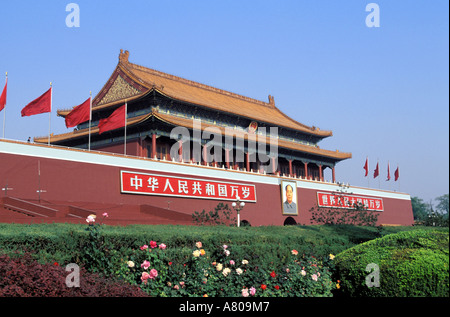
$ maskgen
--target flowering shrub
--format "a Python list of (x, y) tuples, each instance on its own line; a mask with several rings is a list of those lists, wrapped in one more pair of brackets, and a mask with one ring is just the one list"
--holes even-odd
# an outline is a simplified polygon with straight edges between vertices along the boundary
[[(82, 261), (87, 269), (91, 271), (98, 272), (106, 272), (110, 271), (109, 264), (111, 263), (107, 259), (107, 249), (106, 244), (100, 233), (100, 229), (103, 223), (96, 223), (96, 215), (92, 215), (87, 216), (86, 221), (88, 225), (86, 229), (89, 235), (87, 243), (82, 247), (84, 251), (84, 258)], [(102, 221), (109, 216), (106, 212), (101, 215), (103, 216)]]
[(291, 251), (292, 256), (289, 262), (283, 270), (279, 272), (271, 271), (269, 279), (266, 279), (267, 283), (265, 282), (267, 295), (303, 297), (324, 296), (332, 296), (331, 291), (336, 288), (336, 283), (332, 282), (330, 267), (333, 255), (323, 263), (313, 256), (299, 255), (295, 249)]
[(287, 265), (280, 271), (268, 271), (253, 265), (249, 259), (238, 259), (233, 257), (232, 247), (224, 244), (212, 252), (204, 248), (202, 242), (196, 242), (193, 246), (189, 256), (176, 259), (170, 259), (165, 251), (168, 246), (151, 241), (149, 246), (145, 244), (124, 260), (117, 274), (133, 285), (138, 285), (149, 294), (155, 296), (211, 296), (215, 297), (230, 296), (236, 297), (241, 296), (245, 297), (260, 296), (264, 297), (281, 296), (332, 296), (331, 291), (336, 288), (336, 283), (332, 282), (329, 268), (332, 258), (322, 262), (313, 257), (300, 256), (296, 250), (287, 252), (286, 256), (290, 257)]
[(140, 285), (143, 290), (149, 294), (155, 296), (159, 296), (163, 295), (164, 283), (167, 277), (169, 263), (164, 252), (167, 246), (163, 243), (158, 244), (154, 241), (150, 241), (149, 245), (143, 245), (134, 253), (125, 261), (125, 265), (122, 265), (116, 273), (118, 275), (133, 285)]

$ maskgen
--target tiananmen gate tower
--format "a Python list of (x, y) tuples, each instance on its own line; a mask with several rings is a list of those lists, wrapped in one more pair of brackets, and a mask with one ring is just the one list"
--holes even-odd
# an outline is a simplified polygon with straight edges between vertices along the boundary
[[(267, 101), (261, 101), (135, 64), (129, 61), (129, 52), (121, 50), (118, 63), (108, 80), (92, 100), (90, 120), (79, 123), (73, 131), (67, 133), (34, 138), (34, 144), (0, 139), (0, 184), (5, 193), (0, 202), (0, 221), (58, 221), (71, 222), (84, 221), (85, 215), (107, 211), (110, 215), (109, 224), (141, 223), (146, 224), (191, 224), (193, 211), (212, 210), (220, 203), (231, 204), (238, 199), (246, 204), (240, 213), (240, 219), (252, 225), (310, 224), (311, 217), (310, 208), (341, 208), (357, 202), (378, 213), (378, 223), (389, 225), (413, 225), (410, 195), (403, 193), (350, 186), (343, 194), (335, 175), (336, 164), (351, 157), (351, 153), (321, 149), (318, 144), (321, 140), (332, 136), (332, 132), (305, 125), (291, 118), (277, 108), (274, 97), (269, 95)], [(56, 113), (65, 119), (74, 109), (60, 109)], [(330, 169), (332, 179), (327, 181), (324, 177), (324, 169)], [(107, 120), (114, 123), (106, 130), (100, 129)]]

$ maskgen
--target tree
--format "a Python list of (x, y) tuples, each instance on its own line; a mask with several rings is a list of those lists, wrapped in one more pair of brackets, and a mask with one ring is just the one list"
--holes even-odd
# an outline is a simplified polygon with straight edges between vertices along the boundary
[(445, 194), (436, 198), (437, 203), (434, 207), (431, 199), (429, 203), (426, 203), (421, 199), (417, 197), (412, 197), (411, 200), (413, 211), (414, 218), (417, 223), (422, 224), (426, 226), (437, 226), (441, 227), (450, 225), (449, 224), (448, 212), (449, 208), (449, 195)]
[(440, 196), (435, 199), (438, 202), (436, 206), (436, 209), (444, 215), (447, 215), (448, 218), (449, 208), (449, 194), (445, 194), (445, 195)]
[(437, 201), (437, 204), (434, 208), (432, 202), (426, 203), (420, 198), (416, 197), (411, 197), (411, 202), (415, 221), (426, 226), (448, 226), (449, 222), (448, 218), (449, 206), (449, 194), (445, 194), (436, 198), (435, 201)]
[[(449, 196), (450, 195), (447, 194), (440, 196), (434, 200), (438, 202), (435, 208), (436, 210), (431, 209), (431, 213), (429, 215), (429, 221), (428, 225), (438, 226), (441, 227), (445, 226), (449, 227), (449, 219), (448, 215), (449, 209)], [(431, 207), (431, 202), (430, 205)]]
[(424, 202), (421, 198), (417, 197), (411, 197), (411, 201), (413, 212), (413, 216), (415, 221), (421, 222), (426, 221), (430, 212), (430, 208), (429, 205)]

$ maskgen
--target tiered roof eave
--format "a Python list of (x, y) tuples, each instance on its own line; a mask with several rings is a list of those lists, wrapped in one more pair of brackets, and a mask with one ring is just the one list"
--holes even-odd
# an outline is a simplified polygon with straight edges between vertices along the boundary
[[(247, 118), (253, 120), (271, 125), (293, 130), (323, 138), (332, 136), (332, 131), (322, 130), (316, 127), (310, 127), (300, 123), (285, 114), (275, 106), (274, 98), (269, 95), (269, 102), (265, 102), (203, 84), (165, 73), (135, 64), (128, 62), (129, 52), (121, 50), (119, 57), (119, 62), (109, 79), (98, 93), (93, 99), (92, 106), (93, 113), (97, 111), (109, 108), (114, 107), (125, 102), (130, 102), (140, 99), (153, 91), (157, 91), (168, 98), (181, 102), (193, 104), (207, 108)], [(139, 87), (139, 93), (129, 96), (104, 103), (102, 98), (106, 95), (119, 74), (124, 77), (126, 81), (136, 87)], [(59, 116), (64, 117), (73, 109), (66, 109), (56, 111)]]
[[(191, 119), (183, 118), (159, 112), (156, 108), (153, 108), (150, 113), (127, 119), (127, 127), (132, 127), (153, 118), (173, 126), (181, 126), (190, 129), (194, 129), (194, 121)], [(282, 139), (277, 139), (278, 146), (283, 148), (310, 154), (324, 156), (338, 161), (351, 158), (352, 154), (347, 152), (333, 151)], [(76, 138), (83, 138), (89, 136), (89, 129), (87, 128), (68, 133), (51, 136), (50, 143), (56, 144)], [(218, 128), (224, 136), (226, 132), (225, 127), (218, 127), (209, 123), (201, 122), (201, 129), (204, 130), (213, 127)], [(234, 137), (246, 140), (250, 137), (247, 131), (233, 131)], [(48, 137), (34, 138), (35, 143), (48, 143)], [(100, 133), (98, 127), (92, 127), (90, 133), (96, 134)], [(271, 142), (270, 137), (266, 137), (266, 143), (269, 144)]]
[[(126, 102), (130, 103), (141, 99), (154, 92), (172, 100), (193, 105), (215, 111), (234, 115), (261, 123), (311, 135), (319, 139), (332, 136), (332, 131), (326, 131), (299, 123), (285, 114), (275, 106), (274, 98), (269, 95), (269, 102), (265, 102), (172, 75), (128, 62), (130, 52), (121, 50), (118, 63), (112, 74), (99, 92), (92, 100), (92, 113), (119, 106)], [(296, 142), (279, 139), (278, 146), (292, 150), (327, 157), (337, 161), (351, 158), (351, 153), (321, 149), (317, 146), (306, 145)], [(150, 108), (148, 113), (127, 120), (127, 128), (145, 121), (152, 117), (171, 125), (192, 128), (193, 120), (159, 112), (156, 108)], [(66, 143), (71, 140), (86, 137), (90, 129), (76, 129), (71, 132), (51, 136), (50, 142), (54, 144)], [(64, 117), (73, 109), (57, 110), (59, 116)], [(38, 143), (48, 143), (47, 137), (33, 139)], [(95, 135), (99, 133), (98, 127), (91, 127), (90, 134)], [(202, 122), (202, 128), (212, 126), (224, 129), (223, 127)]]

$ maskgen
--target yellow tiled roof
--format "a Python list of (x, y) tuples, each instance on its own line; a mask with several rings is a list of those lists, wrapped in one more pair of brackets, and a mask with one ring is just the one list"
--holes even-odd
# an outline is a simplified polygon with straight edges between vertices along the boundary
[(289, 128), (312, 134), (323, 136), (330, 136), (332, 131), (322, 131), (316, 128), (312, 128), (302, 124), (292, 119), (280, 111), (275, 105), (272, 96), (269, 103), (236, 94), (195, 82), (171, 75), (130, 63), (123, 65), (135, 76), (153, 87), (155, 87), (165, 95), (174, 99), (185, 102), (198, 105), (217, 110), (234, 114), (258, 121)]
[[(108, 108), (124, 102), (126, 99), (116, 100), (108, 103), (98, 104), (101, 98), (111, 86), (112, 81), (117, 77), (117, 72), (124, 74), (137, 86), (142, 90), (139, 93), (127, 98), (127, 102), (138, 99), (147, 94), (151, 91), (156, 90), (165, 95), (173, 99), (201, 106), (212, 109), (245, 117), (257, 121), (274, 125), (272, 126), (284, 127), (321, 137), (327, 137), (332, 135), (332, 131), (327, 131), (314, 127), (309, 127), (294, 120), (279, 110), (275, 105), (274, 98), (269, 95), (269, 102), (262, 101), (247, 97), (193, 81), (134, 64), (128, 61), (129, 51), (121, 51), (119, 58), (119, 62), (112, 76), (93, 100), (93, 111)], [(70, 112), (70, 110), (61, 110), (57, 113), (63, 117)]]
[[(152, 69), (134, 64), (129, 62), (129, 51), (120, 51), (119, 62), (113, 73), (93, 101), (93, 112), (104, 109), (115, 108), (122, 103), (140, 99), (150, 93), (155, 91), (172, 99), (220, 111), (237, 115), (278, 127), (284, 127), (319, 137), (327, 137), (332, 135), (332, 131), (326, 131), (299, 123), (283, 113), (275, 105), (274, 98), (269, 95), (269, 102), (261, 101), (199, 83)], [(351, 158), (351, 153), (325, 150), (318, 147), (278, 138), (278, 146), (280, 147), (340, 160)], [(129, 126), (140, 123), (153, 116), (170, 124), (192, 128), (193, 120), (159, 112), (155, 108), (147, 114), (128, 119), (127, 124)], [(67, 141), (71, 139), (88, 135), (88, 128), (67, 133), (51, 136), (51, 143), (57, 143)], [(111, 92), (119, 76), (122, 84), (129, 85), (126, 92), (120, 91), (117, 98), (104, 98)], [(208, 127), (216, 127), (224, 131), (225, 128), (209, 123), (202, 122), (202, 129)], [(58, 115), (64, 117), (72, 110), (58, 110)], [(35, 142), (42, 143), (47, 143), (47, 137), (35, 138)], [(98, 134), (98, 127), (91, 127), (91, 134)], [(245, 138), (245, 132), (241, 137), (237, 129), (236, 137)]]

